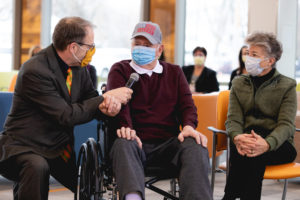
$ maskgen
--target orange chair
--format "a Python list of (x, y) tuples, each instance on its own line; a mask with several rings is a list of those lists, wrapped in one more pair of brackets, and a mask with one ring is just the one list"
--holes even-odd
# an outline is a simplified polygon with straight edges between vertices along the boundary
[[(225, 126), (225, 122), (227, 118), (228, 105), (229, 101), (229, 90), (225, 90), (227, 91), (220, 91), (217, 100), (216, 105), (216, 118), (217, 122), (216, 124), (216, 128), (212, 127), (213, 126), (208, 127), (209, 130), (213, 132), (212, 139), (213, 142), (212, 147), (212, 157), (211, 178), (211, 184), (212, 192), (214, 189), (215, 176), (216, 168), (216, 158), (222, 151), (227, 150), (227, 155), (226, 158), (227, 163), (229, 163), (229, 148), (228, 151), (227, 148), (227, 143), (229, 143), (229, 137), (227, 137), (227, 134)], [(226, 170), (226, 178), (228, 174), (228, 170)]]
[[(194, 94), (192, 97), (194, 101), (194, 103), (197, 109), (198, 120), (198, 124), (196, 130), (204, 134), (208, 139), (208, 144), (207, 148), (209, 152), (209, 156), (211, 159), (212, 155), (212, 151), (211, 153), (213, 142), (213, 138), (211, 132), (206, 128), (209, 126), (216, 126), (217, 122), (216, 117), (216, 106), (218, 95), (218, 93), (212, 93), (208, 94)], [(221, 154), (222, 153), (218, 151), (217, 156)]]
[[(229, 101), (229, 97), (230, 91), (229, 90), (225, 91), (221, 91), (219, 94), (217, 104), (217, 128), (211, 127), (207, 128), (213, 132), (213, 153), (212, 157), (215, 157), (217, 151), (222, 150), (227, 146), (227, 163), (229, 163), (229, 149), (227, 144), (229, 144), (229, 138), (226, 131), (225, 126), (225, 122), (227, 118), (227, 114)], [(287, 183), (289, 178), (293, 178), (300, 177), (300, 164), (295, 162), (291, 163), (278, 165), (267, 166), (264, 175), (264, 179), (284, 179), (284, 187), (282, 196), (282, 200), (284, 200), (286, 196), (287, 187)], [(212, 178), (211, 183), (212, 191), (214, 188), (214, 181), (216, 168), (215, 163), (213, 160), (212, 169)], [(228, 174), (228, 170), (226, 170), (226, 174)], [(298, 128), (296, 131), (300, 131)]]
[(16, 74), (12, 77), (8, 90), (10, 92), (14, 92), (14, 90), (17, 78), (17, 74)]

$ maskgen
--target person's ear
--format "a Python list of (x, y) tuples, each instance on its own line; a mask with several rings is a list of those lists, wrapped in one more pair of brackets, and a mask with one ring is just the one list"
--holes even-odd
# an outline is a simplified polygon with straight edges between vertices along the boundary
[(70, 43), (67, 47), (68, 49), (71, 53), (76, 53), (77, 51), (78, 46), (77, 46), (75, 42)]
[(276, 61), (277, 60), (273, 57), (269, 58), (268, 62), (269, 66), (273, 66)]
[(160, 57), (164, 49), (164, 47), (161, 43), (161, 45), (159, 45), (158, 52), (158, 59)]
[(160, 53), (162, 53), (164, 49), (164, 45), (161, 44), (160, 47)]

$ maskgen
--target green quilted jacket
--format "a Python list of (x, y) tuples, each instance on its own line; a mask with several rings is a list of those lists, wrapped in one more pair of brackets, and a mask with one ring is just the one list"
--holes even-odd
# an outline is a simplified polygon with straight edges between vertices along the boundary
[[(249, 127), (258, 127), (263, 130), (267, 130), (268, 134), (263, 136), (270, 146), (269, 151), (276, 150), (287, 140), (292, 144), (294, 144), (293, 140), (294, 138), (295, 127), (294, 125), (297, 107), (296, 83), (294, 79), (289, 78), (281, 74), (276, 70), (274, 74), (270, 79), (266, 81), (254, 92), (254, 85), (249, 75), (242, 75), (234, 78), (230, 94), (228, 113), (226, 124), (226, 129), (232, 140), (236, 135), (246, 132), (250, 133)], [(257, 134), (261, 134), (258, 131)]]

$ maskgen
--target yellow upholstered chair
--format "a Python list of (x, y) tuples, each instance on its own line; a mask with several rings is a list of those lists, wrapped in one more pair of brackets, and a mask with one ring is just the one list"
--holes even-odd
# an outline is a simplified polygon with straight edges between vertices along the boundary
[[(209, 128), (213, 133), (214, 137), (213, 146), (213, 158), (219, 148), (223, 149), (226, 145), (228, 150), (227, 153), (227, 163), (229, 163), (229, 149), (227, 144), (229, 144), (229, 138), (226, 132), (225, 126), (225, 122), (227, 118), (227, 114), (229, 101), (229, 97), (230, 91), (228, 90), (226, 91), (221, 91), (219, 94), (217, 104), (217, 124), (218, 124), (217, 128), (209, 127)], [(264, 175), (264, 179), (285, 179), (284, 186), (282, 196), (282, 200), (284, 200), (286, 195), (287, 183), (287, 179), (292, 178), (300, 177), (300, 164), (294, 162), (292, 163), (277, 165), (267, 166)], [(215, 176), (214, 175), (216, 168), (215, 164), (213, 162), (212, 167), (212, 191), (214, 188), (214, 180)], [(229, 170), (226, 170), (227, 175)], [(224, 138), (227, 137), (227, 140)], [(299, 131), (299, 129), (296, 130)]]
[(296, 91), (299, 92), (300, 92), (300, 83), (298, 83), (296, 87)]
[(14, 75), (18, 73), (17, 71), (11, 71), (9, 72), (0, 72), (0, 91), (8, 91), (9, 86), (12, 79)]
[(8, 90), (10, 92), (14, 92), (14, 90), (17, 78), (18, 75), (16, 74), (15, 73), (11, 80)]

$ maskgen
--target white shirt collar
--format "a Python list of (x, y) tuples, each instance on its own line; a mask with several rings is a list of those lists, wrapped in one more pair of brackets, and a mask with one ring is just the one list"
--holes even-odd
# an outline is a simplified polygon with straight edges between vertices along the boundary
[(162, 65), (158, 62), (160, 61), (157, 61), (156, 65), (152, 70), (146, 69), (143, 68), (139, 66), (132, 61), (131, 60), (130, 65), (138, 74), (147, 74), (150, 78), (153, 72), (160, 74), (161, 72), (162, 74), (163, 69)]

